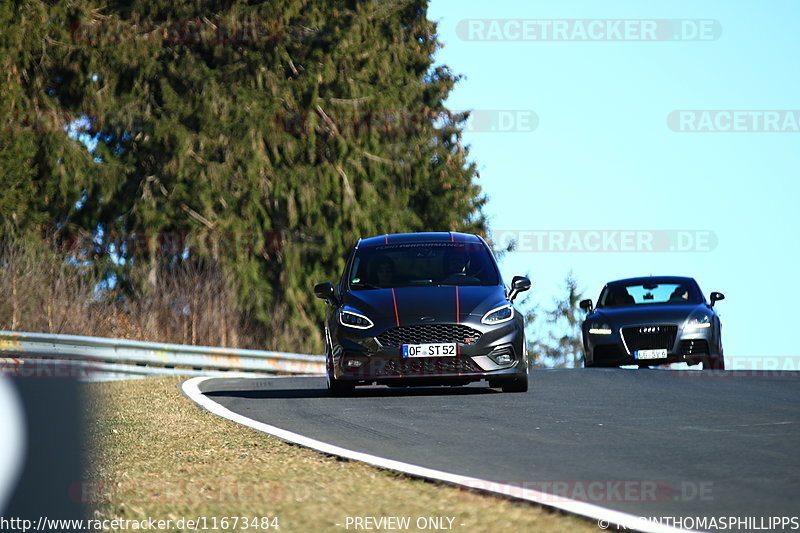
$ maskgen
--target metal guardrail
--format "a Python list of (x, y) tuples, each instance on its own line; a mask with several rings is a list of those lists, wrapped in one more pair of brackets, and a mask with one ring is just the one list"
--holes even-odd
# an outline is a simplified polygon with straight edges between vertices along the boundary
[(144, 375), (162, 374), (199, 375), (231, 375), (240, 373), (285, 374), (322, 374), (325, 369), (323, 356), (280, 352), (183, 345), (70, 335), (7, 331), (0, 331), (0, 359), (19, 359), (23, 364), (29, 361), (48, 362), (78, 366), (96, 372)]

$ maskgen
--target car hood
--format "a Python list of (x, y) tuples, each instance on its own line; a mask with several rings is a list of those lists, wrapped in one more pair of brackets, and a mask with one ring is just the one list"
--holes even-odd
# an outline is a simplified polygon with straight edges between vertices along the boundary
[(657, 305), (652, 306), (630, 307), (597, 309), (589, 318), (593, 320), (604, 321), (612, 325), (665, 322), (666, 323), (680, 323), (686, 320), (690, 314), (697, 310), (712, 314), (713, 312), (706, 304)]
[(436, 286), (432, 287), (399, 287), (392, 289), (376, 289), (352, 291), (345, 293), (343, 304), (367, 315), (376, 323), (396, 324), (398, 319), (401, 325), (431, 322), (462, 322), (470, 316), (482, 316), (488, 311), (507, 302), (503, 287), (499, 286)]

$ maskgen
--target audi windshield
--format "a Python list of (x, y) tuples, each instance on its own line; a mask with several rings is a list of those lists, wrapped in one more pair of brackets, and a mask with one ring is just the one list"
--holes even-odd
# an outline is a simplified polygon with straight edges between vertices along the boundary
[(598, 308), (602, 308), (665, 304), (679, 305), (686, 304), (698, 304), (703, 303), (704, 299), (702, 294), (696, 284), (687, 282), (674, 282), (655, 283), (610, 284), (604, 289), (599, 299)]

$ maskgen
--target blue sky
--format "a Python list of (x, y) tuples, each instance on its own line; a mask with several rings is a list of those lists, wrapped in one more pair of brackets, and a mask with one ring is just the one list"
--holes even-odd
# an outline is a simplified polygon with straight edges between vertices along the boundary
[[(558, 231), (571, 230), (687, 230), (708, 232), (715, 244), (700, 252), (518, 252), (507, 255), (502, 264), (504, 277), (527, 272), (535, 285), (528, 299), (548, 306), (562, 287), (564, 277), (571, 269), (589, 297), (596, 298), (605, 281), (650, 273), (695, 276), (707, 296), (715, 289), (728, 297), (717, 305), (723, 320), (723, 337), (729, 366), (750, 367), (754, 357), (797, 356), (791, 337), (794, 331), (793, 282), (785, 292), (775, 281), (794, 278), (800, 258), (798, 210), (794, 205), (800, 197), (799, 133), (687, 133), (670, 130), (666, 118), (675, 110), (800, 110), (798, 58), (800, 3), (776, 0), (763, 5), (736, 0), (693, 2), (506, 1), (493, 3), (432, 0), (428, 17), (439, 23), (439, 38), (445, 45), (436, 58), (464, 76), (447, 102), (450, 109), (517, 110), (517, 116), (538, 116), (536, 129), (522, 126), (511, 132), (469, 131), (463, 136), (481, 172), (480, 184), (490, 199), (487, 211), (492, 229)], [(475, 41), (462, 39), (456, 28), (462, 19), (710, 19), (718, 22), (722, 31), (717, 39), (700, 41), (610, 42)]]

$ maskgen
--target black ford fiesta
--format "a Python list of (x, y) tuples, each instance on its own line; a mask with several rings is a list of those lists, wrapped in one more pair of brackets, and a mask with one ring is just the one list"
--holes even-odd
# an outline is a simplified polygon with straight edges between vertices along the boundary
[(627, 279), (606, 283), (594, 308), (591, 300), (584, 300), (579, 304), (588, 314), (582, 326), (584, 349), (584, 367), (630, 365), (647, 366), (678, 362), (694, 365), (702, 363), (704, 369), (725, 369), (721, 336), (721, 322), (714, 308), (715, 302), (725, 298), (721, 293), (712, 292), (708, 303), (694, 278), (670, 276), (653, 276)]
[(381, 384), (392, 386), (436, 385), (461, 385), (486, 379), (491, 387), (499, 387), (505, 392), (525, 392), (528, 388), (528, 370), (523, 318), (514, 308), (512, 302), (519, 293), (530, 288), (530, 280), (514, 276), (509, 290), (504, 286), (495, 260), (486, 242), (480, 236), (451, 232), (384, 235), (360, 240), (351, 253), (339, 284), (321, 283), (314, 287), (315, 295), (329, 303), (325, 326), (328, 389), (334, 394), (352, 391), (356, 385)]

